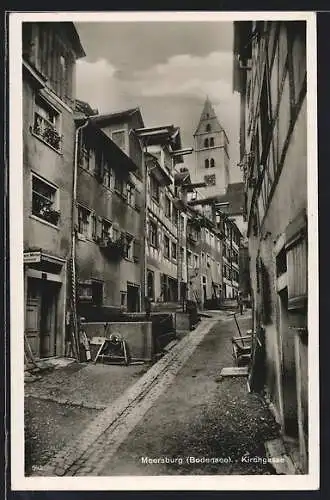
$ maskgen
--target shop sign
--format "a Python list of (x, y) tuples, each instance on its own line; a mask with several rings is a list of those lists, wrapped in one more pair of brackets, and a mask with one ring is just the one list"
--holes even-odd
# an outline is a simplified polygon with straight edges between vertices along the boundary
[(24, 252), (24, 264), (36, 263), (41, 262), (41, 252)]

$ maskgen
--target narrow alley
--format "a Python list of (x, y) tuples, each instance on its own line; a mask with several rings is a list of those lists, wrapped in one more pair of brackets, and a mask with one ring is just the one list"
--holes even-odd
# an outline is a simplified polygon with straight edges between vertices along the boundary
[[(232, 365), (231, 338), (238, 333), (232, 317), (223, 312), (210, 319), (204, 319), (198, 327), (178, 343), (176, 347), (151, 368), (108, 407), (97, 415), (79, 435), (69, 443), (44, 466), (38, 468), (38, 475), (97, 475), (101, 476), (124, 475), (237, 474), (274, 474), (275, 470), (266, 460), (264, 442), (278, 437), (278, 427), (264, 402), (257, 394), (248, 394), (246, 377), (220, 377), (221, 368)], [(243, 331), (250, 329), (251, 317), (246, 314), (238, 320)]]
[(213, 12), (203, 20), (188, 12), (179, 23), (175, 12), (132, 21), (123, 11), (116, 19), (109, 13), (96, 22), (85, 13), (73, 14), (65, 20), (49, 13), (49, 22), (30, 15), (17, 18), (21, 40), (14, 61), (21, 79), (19, 122), (22, 130), (21, 156), (12, 160), (13, 165), (22, 165), (22, 172), (8, 183), (15, 187), (11, 204), (15, 211), (23, 203), (18, 235), (13, 271), (18, 281), (11, 285), (10, 345), (12, 370), (21, 377), (11, 385), (10, 403), (19, 416), (24, 415), (24, 425), (11, 424), (11, 461), (21, 466), (11, 468), (14, 487), (55, 484), (57, 477), (88, 477), (88, 484), (107, 477), (119, 484), (126, 476), (178, 476), (203, 483), (210, 476), (237, 476), (254, 475), (311, 475), (318, 466), (318, 439), (311, 438), (318, 404), (318, 328), (311, 328), (309, 310), (317, 317), (318, 303), (311, 302), (308, 266), (313, 245), (317, 205), (309, 227), (310, 193), (317, 199), (317, 186), (308, 186), (318, 160), (309, 152), (308, 83), (306, 44), (314, 22), (310, 16), (241, 19)]

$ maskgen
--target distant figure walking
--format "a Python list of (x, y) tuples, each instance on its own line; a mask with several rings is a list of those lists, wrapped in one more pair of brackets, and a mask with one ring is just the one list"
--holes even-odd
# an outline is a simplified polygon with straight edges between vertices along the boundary
[(150, 298), (146, 296), (144, 299), (145, 305), (146, 319), (149, 320), (151, 315), (151, 311), (152, 307), (151, 300)]
[(188, 311), (189, 326), (189, 330), (193, 330), (196, 326), (198, 322), (198, 314), (197, 305), (195, 301), (191, 300), (187, 300), (186, 307), (187, 313)]
[(240, 314), (241, 316), (243, 313), (243, 299), (242, 294), (239, 290), (237, 297), (237, 303)]

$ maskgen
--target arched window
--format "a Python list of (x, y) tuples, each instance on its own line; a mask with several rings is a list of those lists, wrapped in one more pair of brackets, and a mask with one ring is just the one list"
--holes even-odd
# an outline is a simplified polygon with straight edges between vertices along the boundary
[(214, 137), (210, 138), (210, 147), (213, 147), (214, 145), (214, 138), (212, 138)]
[(213, 158), (211, 158), (210, 163), (210, 167), (215, 167), (215, 162)]
[(205, 159), (205, 168), (209, 168), (209, 159)]
[(204, 141), (204, 147), (207, 148), (209, 147), (209, 140), (207, 137)]
[(211, 126), (212, 125), (208, 124), (206, 126), (206, 132), (210, 132), (211, 130)]

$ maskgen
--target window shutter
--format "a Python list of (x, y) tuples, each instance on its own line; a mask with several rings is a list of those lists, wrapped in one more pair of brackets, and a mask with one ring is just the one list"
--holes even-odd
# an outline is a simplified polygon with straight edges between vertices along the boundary
[(142, 208), (142, 197), (141, 192), (136, 189), (135, 190), (135, 207), (137, 210), (141, 210)]
[(100, 151), (97, 149), (96, 148), (95, 155), (95, 175), (99, 181), (100, 182), (104, 181), (103, 180), (104, 173), (103, 164), (103, 160), (104, 162), (102, 151)]
[(262, 319), (264, 324), (270, 323), (271, 319), (272, 306), (271, 303), (271, 295), (270, 280), (268, 270), (260, 258), (260, 274), (262, 301)]
[(146, 229), (146, 238), (148, 242), (150, 241), (151, 233), (150, 220), (147, 220)]
[(138, 262), (140, 259), (140, 255), (141, 245), (139, 240), (134, 240), (133, 245), (133, 257), (136, 262)]
[(126, 236), (126, 240), (128, 247), (130, 247), (134, 241), (134, 237), (129, 233), (126, 233), (125, 236)]
[(91, 224), (91, 233), (93, 239), (96, 239), (97, 235), (97, 226), (98, 228), (97, 217), (93, 214), (92, 213), (90, 218)]

